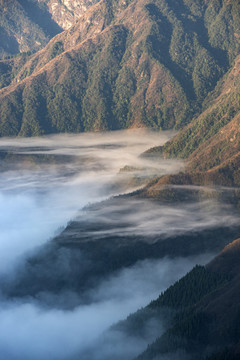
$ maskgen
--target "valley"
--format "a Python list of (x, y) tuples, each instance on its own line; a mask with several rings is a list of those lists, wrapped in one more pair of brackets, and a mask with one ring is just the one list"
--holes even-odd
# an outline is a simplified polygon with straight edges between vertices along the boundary
[(8, 360), (238, 360), (240, 356), (239, 337), (239, 277), (240, 139), (240, 3), (234, 0), (99, 0), (0, 0), (0, 268), (0, 359)]
[[(144, 129), (102, 134), (62, 135), (38, 138), (1, 139), (1, 170), (0, 195), (5, 214), (1, 219), (1, 252), (2, 260), (0, 269), (1, 315), (4, 323), (0, 326), (1, 352), (9, 359), (45, 359), (50, 350), (52, 359), (111, 359), (116, 347), (120, 347), (116, 359), (134, 359), (167, 328), (171, 317), (167, 309), (158, 321), (155, 311), (141, 310), (136, 315), (143, 327), (140, 334), (136, 334), (134, 325), (125, 333), (125, 323), (115, 324), (137, 310), (146, 306), (161, 293), (197, 264), (205, 265), (223, 248), (240, 235), (237, 188), (193, 186), (165, 186), (154, 196), (143, 194), (149, 186), (145, 187), (154, 176), (166, 176), (184, 170), (184, 164), (179, 160), (158, 160), (140, 156), (146, 150), (160, 143), (164, 144), (175, 134), (170, 132), (148, 132)], [(24, 334), (18, 333), (17, 320), (21, 325), (25, 313), (28, 319)], [(26, 345), (30, 338), (34, 345), (38, 332), (43, 348)], [(76, 330), (76, 338), (66, 335), (65, 324)], [(64, 348), (55, 346), (56, 337), (63, 339)], [(11, 319), (15, 325), (8, 324), (6, 334), (4, 324)], [(127, 342), (128, 346), (121, 348), (122, 341)], [(14, 341), (10, 341), (10, 334), (15, 334)], [(58, 322), (58, 330), (53, 328)], [(14, 225), (9, 225), (14, 218)]]

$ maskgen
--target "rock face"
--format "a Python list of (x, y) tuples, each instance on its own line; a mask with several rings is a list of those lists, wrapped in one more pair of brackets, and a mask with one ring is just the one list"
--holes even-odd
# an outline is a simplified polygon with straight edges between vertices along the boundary
[[(98, 2), (98, 0), (38, 0), (39, 3), (44, 3), (46, 4), (53, 19), (61, 28), (65, 30), (70, 28), (83, 13), (91, 6)], [(37, 1), (33, 0), (31, 1)]]

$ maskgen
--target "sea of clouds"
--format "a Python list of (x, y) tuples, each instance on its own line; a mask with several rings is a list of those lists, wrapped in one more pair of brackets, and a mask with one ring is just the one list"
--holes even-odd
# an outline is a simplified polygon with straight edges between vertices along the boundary
[[(90, 223), (100, 222), (106, 226), (100, 230), (90, 232), (93, 237), (104, 236), (144, 235), (146, 238), (161, 234), (167, 236), (221, 225), (224, 219), (230, 226), (237, 224), (239, 218), (233, 216), (226, 205), (206, 200), (202, 202), (176, 205), (153, 203), (146, 199), (128, 201), (119, 199), (108, 206), (91, 208), (89, 205), (139, 188), (151, 177), (180, 171), (184, 166), (183, 161), (143, 158), (138, 156), (151, 147), (163, 144), (174, 134), (170, 132), (157, 133), (141, 130), (99, 134), (64, 135), (24, 139), (0, 139), (0, 150), (2, 154), (9, 153), (1, 158), (0, 201), (0, 277), (17, 277), (17, 269), (38, 247), (47, 243), (67, 225), (69, 221), (76, 218), (81, 221)], [(127, 341), (123, 334), (106, 332), (109, 327), (137, 309), (146, 305), (160, 293), (191, 269), (197, 263), (207, 263), (214, 254), (200, 254), (197, 256), (184, 258), (145, 260), (123, 269), (104, 280), (89, 292), (89, 303), (77, 306), (69, 310), (59, 309), (36, 302), (33, 298), (25, 299), (6, 299), (2, 294), (0, 302), (0, 358), (10, 360), (57, 360), (64, 359), (111, 360), (117, 347), (113, 348), (109, 345), (109, 337), (114, 336), (114, 343), (118, 345), (119, 360), (128, 359), (143, 350), (146, 343), (129, 338), (128, 346), (122, 346)], [(102, 340), (104, 334), (108, 334), (106, 343)], [(127, 167), (127, 171), (119, 171)]]

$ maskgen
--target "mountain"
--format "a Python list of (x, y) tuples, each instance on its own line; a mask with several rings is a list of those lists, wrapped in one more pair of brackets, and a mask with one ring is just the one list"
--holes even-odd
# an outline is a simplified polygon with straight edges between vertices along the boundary
[(0, 0), (0, 58), (25, 52), (35, 52), (44, 47), (53, 36), (62, 31), (61, 27), (52, 19), (47, 7), (43, 2), (39, 2), (35, 0)]
[(69, 29), (84, 12), (91, 6), (98, 2), (98, 0), (77, 0), (73, 1), (65, 0), (27, 0), (30, 2), (37, 2), (41, 4), (45, 4), (47, 6), (48, 10), (51, 15), (53, 20), (64, 30)]
[[(239, 359), (240, 354), (239, 333), (240, 329), (239, 324), (239, 316), (240, 312), (239, 299), (239, 280), (240, 282), (239, 271), (240, 241), (239, 239), (228, 245), (212, 262), (205, 267), (197, 266), (189, 273), (168, 289), (155, 301), (151, 302), (147, 308), (134, 315), (136, 321), (138, 316), (143, 318), (143, 311), (149, 312), (148, 308), (161, 313), (166, 308), (172, 311), (173, 316), (171, 324), (164, 334), (148, 347), (144, 353), (137, 358), (142, 360), (159, 359), (161, 354), (162, 358), (167, 358), (222, 360), (224, 359), (233, 360)], [(129, 326), (131, 322), (131, 316), (125, 323), (121, 324), (122, 328)]]
[[(240, 5), (238, 1), (196, 1), (188, 0), (174, 1), (158, 0), (150, 2), (146, 0), (130, 1), (101, 0), (87, 9), (69, 29), (55, 36), (44, 49), (30, 56), (24, 55), (18, 58), (0, 61), (0, 82), (2, 86), (0, 93), (0, 136), (18, 135), (27, 136), (58, 132), (71, 132), (99, 130), (111, 130), (123, 128), (147, 126), (159, 129), (181, 128), (189, 122), (195, 114), (201, 110), (204, 103), (223, 75), (232, 65), (239, 51), (239, 18)], [(54, 4), (50, 1), (47, 5), (51, 8)]]
[[(108, 0), (93, 1), (45, 0), (0, 0), (0, 56), (5, 57), (0, 62), (0, 136), (34, 136), (56, 133), (112, 130), (137, 127), (180, 130), (175, 137), (163, 146), (150, 149), (141, 156), (168, 158), (175, 157), (187, 160), (185, 170), (177, 174), (153, 178), (146, 187), (128, 195), (111, 198), (106, 201), (86, 207), (83, 214), (70, 222), (54, 239), (28, 253), (18, 264), (14, 273), (0, 276), (1, 297), (7, 303), (26, 303), (30, 301), (47, 309), (52, 308), (58, 313), (88, 304), (92, 293), (107, 279), (146, 260), (188, 258), (201, 254), (208, 256), (226, 248), (206, 266), (198, 266), (145, 307), (109, 329), (122, 334), (126, 348), (133, 338), (147, 346), (135, 360), (177, 359), (186, 360), (235, 360), (240, 358), (240, 277), (239, 273), (240, 239), (228, 244), (239, 236), (239, 225), (236, 219), (240, 204), (240, 95), (240, 3), (236, 0)], [(53, 154), (10, 154), (7, 147), (1, 153), (2, 167), (6, 172), (9, 161), (21, 168), (20, 156), (29, 166), (44, 162), (51, 165), (72, 160), (72, 156), (62, 156), (58, 161)], [(150, 211), (159, 205), (168, 215), (166, 231), (159, 215)], [(119, 349), (118, 336), (110, 337), (109, 347), (104, 332), (103, 337), (108, 349)], [(90, 350), (86, 348), (86, 359), (93, 359)], [(216, 188), (206, 188), (198, 185), (220, 185)], [(185, 218), (181, 218), (179, 210), (186, 210)], [(156, 220), (159, 228), (151, 232)], [(221, 224), (213, 221), (215, 216), (220, 218)], [(132, 168), (127, 165), (121, 171), (127, 171)], [(137, 221), (142, 225), (135, 232)], [(149, 229), (143, 232), (142, 222)], [(177, 215), (171, 220), (173, 208)], [(144, 201), (149, 201), (148, 207), (144, 207)], [(195, 215), (193, 222), (190, 213)]]
[[(136, 357), (124, 357), (124, 359), (147, 360), (167, 359), (196, 360), (238, 360), (240, 355), (239, 333), (240, 329), (239, 320), (240, 309), (239, 300), (239, 276), (240, 238), (227, 245), (209, 264), (203, 266), (197, 265), (187, 274), (167, 289), (155, 300), (151, 301), (149, 305), (129, 315), (127, 319), (112, 326), (105, 335), (104, 341), (110, 341), (112, 346), (118, 348), (120, 342), (126, 337), (136, 345), (148, 341), (144, 351)], [(103, 343), (99, 342), (99, 353)], [(91, 355), (85, 358), (90, 359)], [(111, 336), (111, 332), (115, 337)]]
[[(228, 186), (239, 186), (240, 182), (240, 134), (239, 130), (240, 122), (240, 108), (239, 85), (240, 58), (238, 56), (233, 67), (218, 85), (208, 102), (204, 111), (170, 141), (162, 147), (153, 148), (147, 151), (146, 155), (162, 156), (167, 157), (179, 157), (187, 160), (186, 173), (171, 177), (170, 182), (181, 184), (181, 183), (198, 185), (203, 184), (208, 185), (213, 183)], [(163, 178), (159, 182), (164, 183)], [(165, 179), (167, 183), (170, 179)]]
[(97, 2), (96, 0), (90, 0), (88, 1), (78, 0), (73, 1), (63, 0), (2, 0), (0, 2), (0, 58), (19, 55), (19, 53), (29, 52), (30, 53), (35, 52), (43, 48), (49, 41), (53, 37), (64, 29), (70, 28), (81, 15), (91, 6)]

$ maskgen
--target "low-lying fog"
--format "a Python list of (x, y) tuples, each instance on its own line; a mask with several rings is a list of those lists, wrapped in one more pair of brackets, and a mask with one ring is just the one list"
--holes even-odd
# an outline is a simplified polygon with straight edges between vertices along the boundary
[[(177, 172), (183, 168), (183, 162), (175, 160), (155, 160), (140, 158), (140, 154), (151, 147), (163, 144), (174, 134), (170, 132), (156, 133), (140, 130), (98, 134), (64, 135), (40, 138), (20, 139), (0, 139), (0, 146), (0, 273), (1, 277), (8, 277), (10, 273), (12, 279), (18, 276), (16, 268), (31, 254), (61, 231), (69, 221), (77, 217), (79, 221), (90, 224), (90, 234), (95, 237), (121, 235), (150, 236), (160, 234), (169, 236), (178, 232), (185, 233), (198, 229), (210, 228), (222, 225), (223, 215), (230, 226), (238, 223), (238, 218), (233, 216), (224, 205), (218, 207), (210, 201), (199, 204), (181, 204), (177, 207), (173, 205), (153, 204), (146, 200), (130, 201), (131, 213), (125, 210), (130, 208), (127, 202), (119, 202), (118, 218), (114, 217), (118, 201), (114, 201), (114, 208), (106, 207), (101, 211), (101, 204), (94, 210), (80, 210), (88, 205), (138, 188), (153, 176)], [(107, 328), (157, 297), (161, 292), (192, 268), (197, 263), (206, 263), (214, 254), (200, 254), (185, 258), (145, 260), (120, 270), (102, 281), (90, 293), (89, 304), (78, 306), (71, 310), (60, 310), (37, 302), (32, 298), (7, 299), (2, 295), (0, 305), (0, 358), (8, 360), (82, 359), (96, 360), (112, 358), (111, 351), (98, 343), (99, 338)], [(142, 345), (135, 342), (122, 357), (128, 359), (129, 354), (134, 355), (143, 350)], [(91, 230), (91, 226), (101, 218), (107, 229)], [(92, 352), (89, 359), (85, 351), (89, 347)], [(99, 347), (100, 353), (93, 351)]]
[[(146, 176), (176, 172), (184, 165), (179, 161), (168, 161), (154, 162), (138, 157), (142, 152), (151, 147), (166, 142), (171, 136), (172, 132), (156, 133), (151, 133), (142, 130), (138, 131), (125, 131), (103, 134), (62, 135), (40, 138), (0, 139), (0, 204), (1, 208), (0, 229), (0, 271), (4, 271), (20, 255), (36, 246), (45, 242), (51, 237), (70, 220), (76, 216), (77, 211), (86, 205), (135, 188), (139, 186)], [(126, 166), (130, 167), (129, 171), (119, 171)]]

